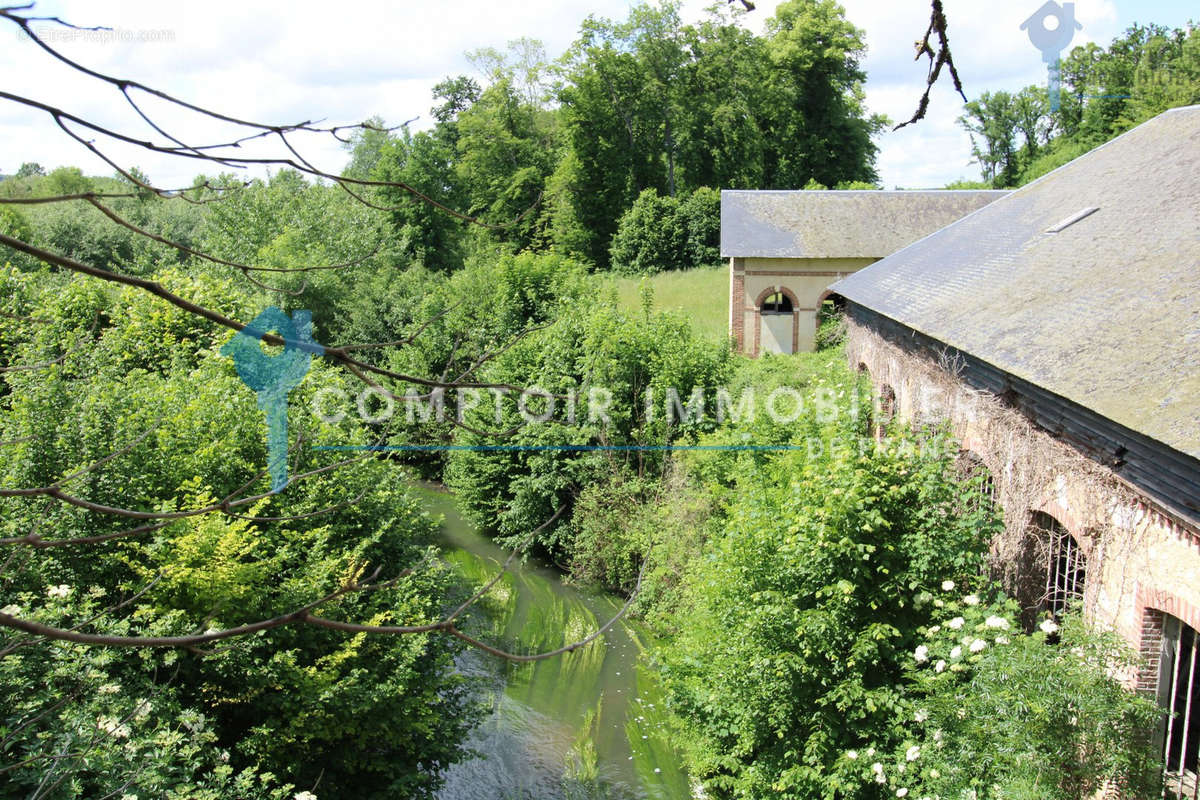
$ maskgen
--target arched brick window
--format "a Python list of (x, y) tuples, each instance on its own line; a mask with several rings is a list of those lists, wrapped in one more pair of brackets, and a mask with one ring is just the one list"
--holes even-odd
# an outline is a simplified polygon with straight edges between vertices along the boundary
[(955, 471), (959, 480), (969, 484), (972, 490), (965, 500), (965, 511), (971, 512), (981, 509), (993, 509), (996, 504), (996, 486), (991, 472), (978, 454), (970, 450), (962, 450), (955, 459)]
[[(797, 351), (799, 330), (798, 325), (799, 315), (797, 311), (799, 304), (796, 295), (787, 287), (775, 286), (760, 293), (755, 302), (754, 355), (759, 355), (765, 350), (792, 353)], [(769, 328), (766, 335), (771, 338), (764, 342), (764, 328)]]
[(1040, 542), (1044, 545), (1046, 554), (1046, 580), (1042, 608), (1055, 617), (1059, 617), (1073, 604), (1083, 600), (1086, 581), (1087, 557), (1078, 542), (1059, 521), (1049, 514), (1039, 511), (1031, 515), (1030, 524)]
[(772, 313), (787, 314), (793, 313), (794, 307), (790, 297), (782, 292), (775, 292), (770, 294), (763, 300), (760, 308), (760, 312), (766, 314)]
[(1161, 748), (1163, 760), (1164, 798), (1200, 798), (1200, 782), (1198, 778), (1200, 755), (1200, 635), (1197, 630), (1173, 615), (1153, 609), (1147, 609), (1144, 621), (1142, 650), (1148, 666), (1157, 670), (1149, 685), (1139, 687), (1152, 691), (1164, 713), (1155, 734), (1155, 744)]

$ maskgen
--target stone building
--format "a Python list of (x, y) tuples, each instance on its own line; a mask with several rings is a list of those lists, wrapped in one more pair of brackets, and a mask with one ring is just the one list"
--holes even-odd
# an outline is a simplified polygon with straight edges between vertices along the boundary
[(868, 373), (881, 399), (881, 408), (919, 425), (947, 419), (962, 445), (959, 463), (986, 476), (987, 493), (1003, 508), (1007, 531), (993, 545), (993, 558), (1034, 619), (1078, 603), (1092, 622), (1115, 629), (1146, 657), (1144, 667), (1126, 678), (1169, 710), (1156, 734), (1167, 761), (1167, 784), (1179, 797), (1197, 797), (1197, 755), (1200, 751), (1200, 677), (1197, 641), (1200, 613), (1200, 105), (1168, 112), (832, 287), (845, 301), (849, 326), (847, 349), (852, 365)]
[(755, 356), (762, 352), (789, 353), (813, 349), (820, 309), (831, 283), (872, 263), (978, 209), (1006, 193), (999, 191), (723, 191), (721, 195), (721, 255), (730, 259), (730, 330), (739, 351)]

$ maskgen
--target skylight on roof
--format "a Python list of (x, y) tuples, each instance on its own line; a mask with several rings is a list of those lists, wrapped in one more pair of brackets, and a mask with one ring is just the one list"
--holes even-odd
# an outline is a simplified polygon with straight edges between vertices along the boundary
[(1097, 207), (1087, 207), (1066, 218), (1055, 225), (1046, 229), (1045, 233), (1058, 233), (1076, 223), (1089, 216), (1100, 209)]

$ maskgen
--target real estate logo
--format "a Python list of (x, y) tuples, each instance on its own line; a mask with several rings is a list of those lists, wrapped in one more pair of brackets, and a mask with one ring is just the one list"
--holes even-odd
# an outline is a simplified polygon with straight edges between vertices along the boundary
[[(268, 463), (272, 493), (281, 491), (288, 484), (287, 463), (288, 440), (287, 423), (287, 394), (301, 382), (309, 370), (313, 353), (321, 355), (325, 350), (311, 338), (312, 314), (306, 310), (297, 311), (290, 317), (277, 307), (268, 307), (221, 348), (220, 352), (234, 360), (236, 370), (242, 381), (257, 394), (259, 408), (265, 412), (267, 425)], [(284, 343), (283, 351), (269, 356), (262, 348), (262, 339), (273, 331)]]
[(1074, 38), (1076, 31), (1082, 30), (1082, 26), (1075, 18), (1075, 5), (1072, 1), (1061, 5), (1053, 0), (1049, 0), (1020, 25), (1020, 29), (1027, 31), (1032, 44), (1042, 52), (1043, 61), (1047, 64), (1049, 105), (1051, 111), (1058, 111), (1061, 100), (1061, 54)]

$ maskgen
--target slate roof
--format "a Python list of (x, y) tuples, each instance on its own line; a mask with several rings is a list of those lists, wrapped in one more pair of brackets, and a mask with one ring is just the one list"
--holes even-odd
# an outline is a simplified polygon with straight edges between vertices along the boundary
[(794, 191), (742, 191), (726, 190), (721, 192), (721, 256), (727, 257), (792, 258), (882, 258), (1007, 194), (1003, 191), (944, 190), (936, 191), (874, 191), (870, 190)]
[[(831, 286), (844, 297), (1195, 458), (1200, 458), (1200, 105), (1163, 114), (940, 231)], [(1089, 209), (1097, 209), (1057, 232), (1046, 232)]]

